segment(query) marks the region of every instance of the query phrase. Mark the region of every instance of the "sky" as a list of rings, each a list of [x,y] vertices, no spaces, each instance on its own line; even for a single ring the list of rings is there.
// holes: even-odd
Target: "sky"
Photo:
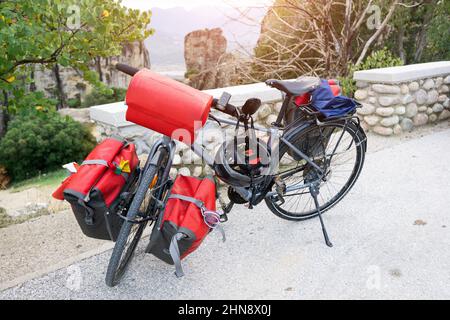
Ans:
[[[273,0],[122,0],[122,4],[128,7],[139,9],[146,10],[150,9],[154,7],[164,8],[179,7],[191,8],[201,6],[237,6],[242,7],[263,6],[269,4],[273,2]]]

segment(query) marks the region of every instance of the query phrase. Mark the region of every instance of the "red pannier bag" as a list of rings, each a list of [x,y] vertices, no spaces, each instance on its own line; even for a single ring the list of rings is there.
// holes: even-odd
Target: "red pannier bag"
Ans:
[[[309,103],[311,99],[311,95],[310,93],[306,93],[306,94],[299,96],[294,99],[295,104],[298,106],[309,104]],[[330,80],[328,80],[328,82],[335,97],[341,94],[341,89],[337,81],[332,79]]]
[[[158,74],[146,69],[137,73],[132,79],[129,86],[126,97],[126,103],[128,107],[125,118],[129,121],[163,134],[172,138],[172,139],[181,141],[189,145],[194,142],[196,131],[203,127],[208,117],[212,105],[213,97],[203,92],[164,76]]]
[[[175,265],[175,274],[179,277],[184,275],[181,264],[181,260],[196,250],[201,244],[207,235],[215,228],[222,232],[224,242],[225,240],[223,230],[220,225],[220,217],[216,211],[216,186],[212,176],[202,179],[180,175],[176,179],[174,183],[163,213],[160,214],[152,232],[146,252],[154,255],[168,264]]]
[[[70,203],[77,221],[85,235],[92,238],[116,241],[123,221],[121,217],[117,215],[114,209],[119,201],[121,193],[128,189],[136,176],[139,162],[134,144],[121,140],[110,138],[100,143],[88,156],[78,168],[77,172],[68,177],[53,194],[56,199],[65,200]]]

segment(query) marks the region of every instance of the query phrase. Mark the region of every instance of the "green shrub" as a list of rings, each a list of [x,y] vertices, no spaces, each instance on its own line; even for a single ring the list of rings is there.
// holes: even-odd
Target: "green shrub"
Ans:
[[[43,92],[38,91],[34,92],[27,92],[17,96],[16,98],[11,100],[8,108],[9,112],[13,115],[17,113],[30,112],[35,112],[37,108],[37,110],[42,111],[46,111],[55,109],[55,108],[58,103],[58,101],[54,99],[50,99],[46,97]]]
[[[126,89],[118,88],[112,88],[109,90],[100,90],[96,89],[86,96],[82,104],[82,107],[85,108],[97,105],[107,104],[110,103],[124,101],[126,94]]]
[[[67,106],[70,108],[80,108],[81,106],[81,101],[79,97],[75,98],[69,99],[67,101]]]
[[[41,173],[49,172],[59,168],[64,164],[73,161],[79,161],[83,159],[95,145],[95,139],[86,127],[67,116],[63,117],[55,111],[51,110],[28,108],[26,111],[18,113],[9,124],[7,133],[0,142],[0,164],[4,165],[9,173],[15,181],[18,181],[35,176]]]
[[[382,49],[377,51],[372,52],[371,55],[366,58],[365,61],[358,65],[350,65],[349,70],[349,74],[347,77],[343,77],[339,78],[341,86],[343,90],[344,95],[352,97],[357,88],[356,89],[356,84],[353,79],[353,75],[356,71],[373,69],[389,67],[399,66],[403,65],[403,61],[399,58],[392,54],[386,47]]]

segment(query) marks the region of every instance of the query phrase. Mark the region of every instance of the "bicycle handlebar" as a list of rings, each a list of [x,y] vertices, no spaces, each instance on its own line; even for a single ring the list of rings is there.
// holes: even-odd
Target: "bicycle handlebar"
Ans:
[[[230,104],[225,105],[225,109],[218,108],[218,99],[213,99],[213,102],[212,107],[217,110],[232,116],[235,117],[239,117],[239,114],[236,107]]]
[[[122,72],[131,76],[133,76],[140,71],[138,68],[136,68],[129,66],[125,64],[118,63],[116,66],[116,69]]]

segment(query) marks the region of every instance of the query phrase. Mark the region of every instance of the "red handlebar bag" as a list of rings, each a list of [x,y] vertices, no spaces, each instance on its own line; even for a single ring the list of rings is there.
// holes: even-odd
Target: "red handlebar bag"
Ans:
[[[168,264],[175,265],[176,269],[176,275],[180,277],[183,273],[181,266],[181,260],[197,249],[212,229],[206,224],[204,215],[202,213],[216,211],[216,188],[215,183],[211,177],[200,179],[194,177],[178,176],[175,181],[165,208],[164,212],[160,214],[152,232],[146,252],[151,253]]]
[[[155,131],[190,145],[194,140],[196,130],[204,126],[211,108],[213,97],[203,92],[164,76],[158,74],[146,69],[137,73],[133,78],[129,86],[126,97],[126,103],[128,107],[126,115],[127,120]]]
[[[56,199],[65,200],[70,203],[77,221],[85,235],[92,238],[116,241],[123,221],[116,213],[116,208],[119,204],[121,193],[127,191],[137,175],[138,159],[134,144],[110,138],[100,143],[88,156],[79,167],[77,172],[68,177],[53,194]]]

